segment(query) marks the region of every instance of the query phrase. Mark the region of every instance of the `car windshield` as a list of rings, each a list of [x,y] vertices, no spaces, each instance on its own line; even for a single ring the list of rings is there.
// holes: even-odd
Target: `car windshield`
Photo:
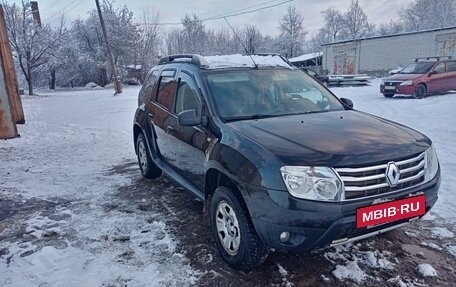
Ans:
[[[265,70],[253,69],[251,70],[239,70],[235,71],[231,70],[211,72],[205,76],[211,93],[217,108],[220,116],[227,121],[298,114],[325,112],[329,111],[344,110],[343,106],[339,100],[304,72],[298,70],[278,69],[271,69]]]
[[[400,74],[423,74],[429,72],[435,63],[436,62],[416,62],[409,64],[403,68],[403,69],[398,72]]]

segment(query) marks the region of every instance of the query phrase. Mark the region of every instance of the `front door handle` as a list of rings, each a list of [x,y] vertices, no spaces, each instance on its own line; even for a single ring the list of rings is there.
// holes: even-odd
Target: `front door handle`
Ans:
[[[171,126],[167,126],[166,129],[166,133],[168,134],[172,134],[174,132],[174,128]]]

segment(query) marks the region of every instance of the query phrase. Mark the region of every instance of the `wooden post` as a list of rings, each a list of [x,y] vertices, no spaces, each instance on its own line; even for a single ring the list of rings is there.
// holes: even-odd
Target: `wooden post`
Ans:
[[[12,138],[18,136],[16,124],[23,124],[25,121],[21,100],[18,92],[17,79],[8,38],[4,16],[3,6],[0,4],[0,138]]]
[[[111,48],[109,43],[106,29],[104,19],[102,15],[102,13],[99,2],[98,0],[95,0],[100,20],[102,30],[103,34],[106,44],[108,55],[108,56],[112,70],[112,74],[114,79],[114,84],[115,94],[118,94],[122,93],[122,86],[120,80],[120,79],[117,75],[117,73],[112,54]]]
[[[14,123],[19,124],[24,124],[25,122],[24,114],[20,96],[19,94],[16,73],[14,63],[13,61],[11,48],[9,44],[8,36],[6,27],[6,23],[4,17],[4,13],[2,5],[0,5],[0,57],[2,64],[5,80],[7,93],[8,95],[12,111],[12,115]]]

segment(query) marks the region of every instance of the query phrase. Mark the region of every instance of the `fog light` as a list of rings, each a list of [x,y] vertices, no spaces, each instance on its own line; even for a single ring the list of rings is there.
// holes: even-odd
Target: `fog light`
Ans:
[[[288,232],[282,232],[280,235],[280,240],[282,243],[286,243],[290,238],[290,233]]]

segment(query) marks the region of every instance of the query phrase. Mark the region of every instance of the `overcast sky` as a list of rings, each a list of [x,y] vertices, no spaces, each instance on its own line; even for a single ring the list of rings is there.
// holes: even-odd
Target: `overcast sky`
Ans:
[[[253,24],[265,35],[277,35],[279,31],[279,21],[290,5],[294,5],[304,17],[304,25],[311,34],[315,33],[322,25],[322,16],[320,12],[329,7],[334,7],[344,13],[349,7],[351,0],[296,0],[286,3],[287,0],[217,0],[165,0],[157,1],[135,0],[115,0],[115,5],[120,6],[127,4],[128,8],[134,13],[136,19],[140,22],[145,11],[159,12],[159,23],[179,22],[188,13],[194,13],[202,19],[233,12],[245,12],[269,6],[278,5],[278,6],[251,13],[228,18],[232,25],[241,27]],[[69,23],[78,18],[86,18],[88,10],[95,9],[95,0],[38,0],[41,16],[44,23],[52,22],[57,23],[64,10],[66,18]],[[368,16],[368,20],[372,23],[377,24],[398,18],[398,11],[407,6],[414,0],[358,0],[361,6]],[[209,28],[217,28],[227,25],[224,19],[205,21],[205,26]],[[20,3],[22,0],[6,0],[10,3]]]

